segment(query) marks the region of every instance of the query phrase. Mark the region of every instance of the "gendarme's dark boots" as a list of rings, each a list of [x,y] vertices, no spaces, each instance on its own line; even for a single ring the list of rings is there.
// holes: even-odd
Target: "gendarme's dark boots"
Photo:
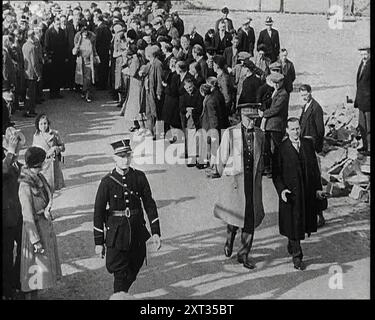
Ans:
[[[238,227],[233,226],[231,225],[227,225],[227,239],[224,248],[224,252],[226,257],[230,257],[232,255],[233,247],[234,242]]]
[[[249,269],[253,269],[255,268],[255,264],[251,259],[249,256],[249,253],[251,249],[253,240],[253,234],[242,232],[241,235],[241,243],[242,245],[240,249],[237,254],[237,258],[238,262],[243,264],[244,267]]]

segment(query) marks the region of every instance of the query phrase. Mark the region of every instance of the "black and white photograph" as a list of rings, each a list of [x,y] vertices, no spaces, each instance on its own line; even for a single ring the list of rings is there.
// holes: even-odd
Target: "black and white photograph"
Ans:
[[[220,319],[237,314],[236,303],[247,300],[370,300],[370,233],[371,85],[370,0],[271,0],[89,1],[8,1],[2,0],[2,300],[127,300],[134,314],[162,319],[197,315]]]

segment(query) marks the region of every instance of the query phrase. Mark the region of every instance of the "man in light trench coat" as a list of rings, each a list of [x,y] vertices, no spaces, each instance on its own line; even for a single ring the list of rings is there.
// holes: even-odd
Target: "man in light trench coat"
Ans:
[[[224,132],[220,146],[218,150],[216,167],[218,172],[221,177],[221,189],[219,193],[219,199],[215,205],[214,210],[214,216],[220,219],[227,223],[227,239],[224,248],[224,253],[228,258],[232,255],[233,245],[238,228],[242,228],[241,237],[241,247],[237,254],[237,260],[246,268],[251,269],[255,268],[255,264],[249,255],[252,245],[254,234],[254,229],[260,225],[265,215],[262,200],[262,178],[264,143],[265,139],[263,131],[254,126],[255,120],[258,116],[258,104],[250,103],[237,105],[241,115],[241,122],[238,124],[229,128]]]

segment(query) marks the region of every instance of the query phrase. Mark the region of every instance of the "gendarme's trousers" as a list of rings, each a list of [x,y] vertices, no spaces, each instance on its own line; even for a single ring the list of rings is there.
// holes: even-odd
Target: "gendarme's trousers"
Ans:
[[[132,284],[135,280],[142,266],[146,256],[146,246],[145,242],[138,243],[134,244],[129,251],[119,250],[113,247],[108,247],[106,255],[106,267],[109,273],[114,273],[114,293],[122,291],[127,292]]]
[[[360,131],[363,143],[363,148],[368,151],[370,151],[371,144],[370,143],[370,133],[371,121],[370,112],[364,112],[360,110],[359,111],[358,126]]]

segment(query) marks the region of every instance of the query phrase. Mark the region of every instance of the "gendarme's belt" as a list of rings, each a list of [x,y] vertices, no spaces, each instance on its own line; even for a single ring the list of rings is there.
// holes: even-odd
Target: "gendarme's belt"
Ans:
[[[110,213],[110,216],[119,217],[125,217],[129,218],[130,217],[138,214],[139,212],[139,210],[131,210],[128,208],[124,209],[126,210],[115,210]]]

